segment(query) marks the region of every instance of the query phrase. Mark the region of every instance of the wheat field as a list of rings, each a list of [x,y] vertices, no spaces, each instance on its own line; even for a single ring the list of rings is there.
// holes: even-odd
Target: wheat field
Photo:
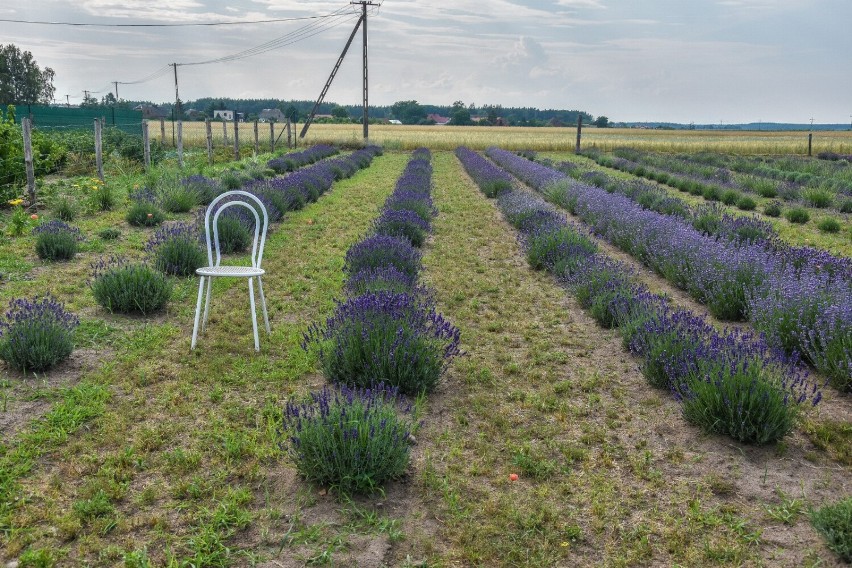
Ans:
[[[710,151],[737,154],[808,154],[808,133],[804,131],[775,131],[769,132],[749,131],[602,129],[588,127],[582,130],[582,147],[606,150],[625,146],[649,151],[672,152],[693,152]],[[369,125],[370,142],[389,149],[408,150],[423,146],[433,149],[452,150],[461,145],[480,150],[494,145],[513,150],[570,151],[575,148],[576,128],[411,126],[399,125]],[[360,145],[363,141],[361,124],[312,124],[305,139],[297,138],[302,125],[296,125],[292,131],[293,140],[300,146],[321,143]],[[819,132],[813,134],[812,154],[827,151],[852,155],[852,131]],[[184,145],[188,147],[204,146],[206,137],[203,122],[184,122],[183,127]],[[254,123],[238,123],[240,146],[254,145]],[[258,124],[258,145],[261,152],[270,149],[270,124]],[[276,149],[287,145],[287,135],[283,124],[273,124],[272,134],[276,139]],[[212,123],[213,144],[216,148],[225,145],[222,123]],[[164,143],[173,147],[173,131],[171,123],[166,122]],[[151,138],[161,140],[161,134],[158,123],[151,123]],[[227,123],[228,145],[233,145],[234,123]]]

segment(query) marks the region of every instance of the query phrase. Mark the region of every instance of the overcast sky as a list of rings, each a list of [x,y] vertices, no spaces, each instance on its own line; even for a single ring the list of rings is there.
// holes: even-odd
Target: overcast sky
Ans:
[[[369,18],[370,103],[378,105],[413,99],[430,104],[468,103],[579,109],[617,121],[662,121],[708,123],[757,121],[843,123],[852,121],[852,0],[387,0]],[[122,28],[55,26],[0,22],[0,43],[13,43],[56,71],[57,99],[80,103],[84,90],[97,91],[98,98],[114,87],[112,81],[133,82],[162,71],[156,78],[139,84],[118,86],[120,98],[174,101],[174,80],[169,63],[201,62],[229,55],[296,33],[302,41],[260,55],[226,63],[177,67],[182,100],[211,96],[250,98],[316,99],[354,25],[348,1],[331,0],[4,0],[0,6],[0,18],[115,24],[140,23],[188,23],[309,17],[344,12],[348,17],[218,27]],[[360,32],[325,100],[349,104],[361,103]]]

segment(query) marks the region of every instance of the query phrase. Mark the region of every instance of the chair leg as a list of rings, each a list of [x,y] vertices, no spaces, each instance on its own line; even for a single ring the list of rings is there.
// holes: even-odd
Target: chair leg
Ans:
[[[262,310],[264,318],[265,326],[267,333],[271,335],[271,332],[268,315],[264,292],[263,290],[261,277],[257,278]]]
[[[253,283],[253,278],[249,278],[250,305],[252,322],[254,339],[255,343],[255,350],[259,352],[259,339],[257,321],[256,311],[254,290]]]
[[[195,315],[194,320],[194,325],[192,338],[191,343],[191,351],[195,348],[197,340],[198,331],[201,312],[201,305],[203,294],[205,277],[201,276],[200,278],[198,295]]]
[[[205,305],[204,310],[204,314],[202,324],[202,332],[206,330],[209,314],[209,308],[211,300],[211,294],[213,282],[213,278],[211,275],[208,280]]]

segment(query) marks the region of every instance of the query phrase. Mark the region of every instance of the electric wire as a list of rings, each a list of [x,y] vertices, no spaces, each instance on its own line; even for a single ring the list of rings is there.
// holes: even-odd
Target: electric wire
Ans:
[[[96,27],[119,28],[158,28],[181,27],[206,27],[240,25],[248,25],[268,23],[273,23],[319,19],[328,17],[328,15],[312,16],[243,21],[199,23],[201,22],[185,23],[153,24],[115,24],[93,23],[69,22],[47,21],[8,19],[0,18],[0,22],[45,25],[56,25],[78,27]]]

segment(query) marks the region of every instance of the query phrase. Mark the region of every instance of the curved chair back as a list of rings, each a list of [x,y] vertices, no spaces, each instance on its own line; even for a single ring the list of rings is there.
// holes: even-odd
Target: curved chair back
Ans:
[[[268,226],[268,213],[262,201],[256,196],[244,190],[234,190],[223,193],[214,199],[207,208],[205,215],[205,235],[209,266],[219,266],[221,262],[221,251],[218,228],[218,219],[225,210],[233,206],[243,207],[247,209],[253,214],[255,221],[255,226],[251,256],[252,267],[260,269]],[[238,199],[226,202],[220,207],[215,207],[223,200],[234,196],[240,196],[251,200],[251,202],[242,199]],[[210,233],[211,225],[211,215],[214,211],[212,222],[213,237],[212,242]],[[262,230],[261,227],[261,219],[258,210],[262,213]],[[213,253],[215,247],[215,265]]]

